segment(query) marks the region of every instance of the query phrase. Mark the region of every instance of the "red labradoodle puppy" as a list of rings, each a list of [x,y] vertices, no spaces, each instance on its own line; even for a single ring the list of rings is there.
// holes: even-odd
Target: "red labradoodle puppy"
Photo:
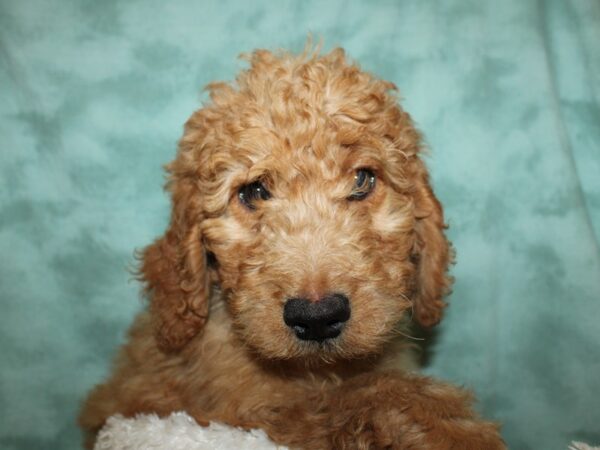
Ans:
[[[460,389],[402,371],[399,359],[402,346],[397,344],[406,316],[427,327],[439,322],[450,283],[447,270],[451,256],[441,208],[432,191],[424,163],[420,158],[421,139],[408,114],[398,106],[394,85],[363,72],[338,49],[325,56],[255,51],[249,58],[252,67],[240,74],[235,84],[215,83],[209,86],[211,101],[188,120],[176,159],[168,165],[168,189],[172,196],[172,218],[166,234],[143,251],[140,273],[149,299],[149,308],[137,318],[109,380],[95,388],[85,403],[80,419],[89,446],[109,415],[157,412],[160,416],[183,409],[202,423],[220,421],[234,426],[263,428],[275,442],[305,449],[505,449],[496,425],[481,420],[471,409],[471,397]]]

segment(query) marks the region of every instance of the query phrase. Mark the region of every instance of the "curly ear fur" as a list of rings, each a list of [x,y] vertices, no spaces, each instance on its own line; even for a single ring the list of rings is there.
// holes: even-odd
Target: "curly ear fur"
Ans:
[[[187,183],[183,180],[172,181],[168,186],[172,193],[173,208],[170,226],[165,235],[146,248],[141,255],[142,262],[140,270],[140,277],[145,283],[146,291],[150,300],[150,308],[158,345],[163,351],[175,351],[181,348],[194,336],[198,333],[207,320],[208,312],[209,280],[206,271],[206,257],[201,242],[199,219],[192,216],[193,189],[191,183]]]
[[[418,266],[416,289],[414,299],[413,316],[421,326],[429,327],[435,325],[441,320],[443,311],[446,304],[443,299],[449,291],[453,279],[446,274],[453,257],[451,246],[444,233],[446,227],[444,223],[442,207],[432,191],[424,164],[419,162],[419,172],[416,178],[418,184],[414,194],[416,223],[415,227],[417,238],[414,253]]]

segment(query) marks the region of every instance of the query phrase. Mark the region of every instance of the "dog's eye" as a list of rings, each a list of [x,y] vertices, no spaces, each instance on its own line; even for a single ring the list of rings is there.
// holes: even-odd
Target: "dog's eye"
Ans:
[[[244,185],[239,189],[238,193],[238,197],[241,203],[246,207],[251,210],[256,210],[256,201],[263,200],[267,200],[271,198],[271,194],[260,181],[254,181],[254,182]]]
[[[355,201],[362,200],[366,198],[373,190],[375,186],[376,181],[376,177],[374,173],[368,169],[364,168],[356,170],[355,179],[355,183],[351,194],[347,198],[348,200]]]

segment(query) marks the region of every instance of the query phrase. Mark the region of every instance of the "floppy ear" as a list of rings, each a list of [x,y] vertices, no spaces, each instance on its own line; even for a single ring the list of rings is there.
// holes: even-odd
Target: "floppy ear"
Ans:
[[[417,181],[417,187],[414,193],[416,242],[413,251],[413,256],[417,264],[417,277],[414,297],[413,316],[422,326],[429,327],[435,325],[441,320],[443,311],[446,305],[443,298],[449,291],[453,279],[447,275],[448,266],[452,260],[452,249],[444,234],[445,227],[442,208],[432,191],[424,164],[418,160]]]
[[[198,333],[208,318],[209,281],[206,272],[206,257],[201,242],[199,217],[191,217],[194,192],[193,186],[185,180],[171,180],[169,187],[172,193],[173,205],[170,226],[165,234],[142,252],[141,259],[140,277],[145,283],[145,287],[150,303],[150,310],[158,346],[165,351],[179,350],[194,336]]]

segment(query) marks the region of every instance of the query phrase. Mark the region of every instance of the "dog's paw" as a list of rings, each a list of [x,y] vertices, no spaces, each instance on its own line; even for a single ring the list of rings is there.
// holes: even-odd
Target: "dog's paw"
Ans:
[[[432,419],[428,421],[417,421],[407,413],[388,405],[388,408],[370,408],[359,412],[331,435],[331,448],[370,450],[380,449],[391,450],[502,450],[506,449],[495,424],[474,419],[453,418],[441,419]]]
[[[333,422],[332,448],[353,449],[436,450],[500,450],[506,448],[500,436],[497,425],[481,420],[471,409],[472,400],[470,394],[457,388],[419,377],[406,378],[396,374],[386,374],[358,378],[343,387],[344,393],[336,396],[335,405],[332,412]]]

